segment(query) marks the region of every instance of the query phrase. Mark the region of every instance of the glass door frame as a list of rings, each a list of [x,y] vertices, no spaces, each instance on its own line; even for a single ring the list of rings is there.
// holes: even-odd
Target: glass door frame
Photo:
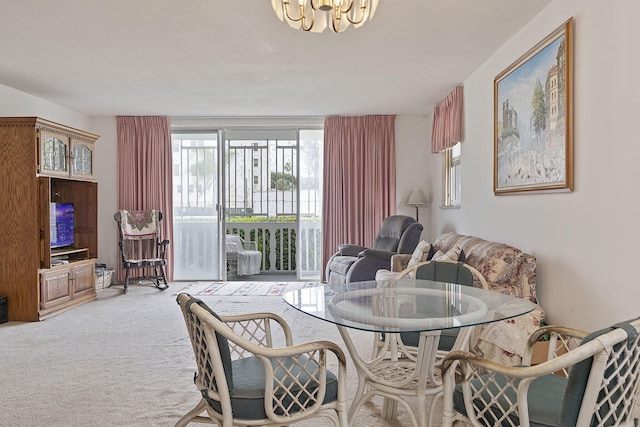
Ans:
[[[213,214],[216,219],[214,223],[213,229],[208,229],[217,237],[209,244],[206,243],[208,239],[204,239],[205,246],[209,247],[212,252],[211,254],[217,262],[217,267],[213,266],[211,274],[215,276],[217,271],[217,277],[206,277],[207,271],[203,271],[203,277],[188,277],[184,276],[175,278],[178,280],[226,280],[226,257],[224,253],[224,239],[219,238],[224,234],[224,212],[220,201],[223,196],[224,187],[221,182],[222,174],[220,171],[223,164],[222,155],[221,129],[177,129],[171,128],[172,144],[175,139],[188,140],[190,136],[202,136],[203,138],[195,138],[192,140],[197,141],[198,139],[207,140],[205,137],[215,138],[215,144],[212,148],[216,160],[214,164],[212,194],[210,195],[214,197],[213,204]],[[179,150],[181,173],[178,175],[182,185],[182,173],[185,166],[182,163],[182,157],[184,148],[180,145]],[[174,246],[180,244],[175,237],[176,227],[176,216],[174,213]],[[205,265],[208,260],[205,259],[200,261]],[[176,162],[172,158],[172,164],[176,167]],[[179,257],[177,255],[174,262],[177,262]],[[190,193],[190,189],[187,187],[186,191]],[[180,188],[181,193],[186,189]],[[172,148],[172,155],[176,155]],[[197,149],[197,145],[192,148]],[[175,195],[175,189],[172,189]],[[174,173],[174,181],[176,176]],[[173,270],[178,273],[179,271]]]

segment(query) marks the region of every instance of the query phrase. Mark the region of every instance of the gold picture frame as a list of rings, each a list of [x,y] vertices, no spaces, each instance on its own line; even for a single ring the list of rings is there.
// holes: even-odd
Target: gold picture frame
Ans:
[[[564,191],[573,191],[573,18],[570,18],[496,77],[494,81],[494,195]]]

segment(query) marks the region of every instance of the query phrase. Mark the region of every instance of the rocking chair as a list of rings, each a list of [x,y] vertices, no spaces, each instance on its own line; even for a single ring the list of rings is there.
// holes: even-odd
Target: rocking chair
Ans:
[[[119,243],[122,267],[125,271],[124,290],[126,294],[131,279],[152,281],[157,288],[163,290],[168,288],[164,267],[166,263],[166,247],[169,243],[169,239],[162,239],[160,224],[163,217],[162,212],[155,210],[120,210],[114,214],[114,218],[119,228]],[[130,272],[135,269],[141,272],[136,276],[132,277]]]

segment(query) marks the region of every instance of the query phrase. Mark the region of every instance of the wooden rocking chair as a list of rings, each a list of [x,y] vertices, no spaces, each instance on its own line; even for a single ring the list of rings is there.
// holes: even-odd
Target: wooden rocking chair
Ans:
[[[162,212],[155,210],[120,210],[114,214],[114,218],[119,228],[119,244],[122,266],[125,271],[124,290],[126,294],[131,279],[152,281],[157,288],[163,290],[168,288],[164,267],[166,263],[166,247],[169,243],[169,239],[162,239],[160,223],[163,217]],[[133,277],[131,275],[131,270],[136,270],[140,273]]]

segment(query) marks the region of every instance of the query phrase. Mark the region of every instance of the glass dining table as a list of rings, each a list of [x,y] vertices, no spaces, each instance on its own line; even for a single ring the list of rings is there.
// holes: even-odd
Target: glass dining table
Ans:
[[[398,403],[406,409],[413,425],[419,427],[430,424],[427,414],[427,397],[436,395],[443,389],[439,372],[439,362],[445,353],[437,348],[443,331],[458,331],[452,350],[468,350],[473,328],[527,314],[536,306],[530,301],[488,290],[451,283],[405,278],[398,280],[372,281],[333,285],[321,285],[286,292],[282,297],[289,305],[304,313],[337,326],[355,366],[358,376],[358,387],[349,411],[350,425],[361,406],[375,394],[384,397],[382,416],[386,418],[394,417]],[[349,334],[350,328],[373,332],[369,357],[362,356],[365,349],[357,349]],[[403,340],[408,332],[419,336],[417,345],[406,345]],[[417,398],[417,417],[407,400],[409,395]],[[429,413],[433,414],[436,399],[432,399],[431,409]]]

